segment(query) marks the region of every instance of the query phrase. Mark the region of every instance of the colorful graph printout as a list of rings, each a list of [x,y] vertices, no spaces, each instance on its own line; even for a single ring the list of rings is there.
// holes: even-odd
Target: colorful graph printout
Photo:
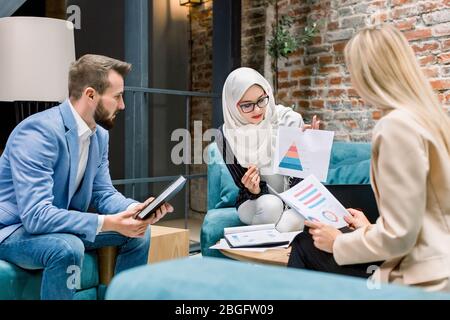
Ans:
[[[279,167],[285,168],[302,171],[303,170],[299,156],[297,148],[294,142],[290,147],[281,161],[279,165]]]
[[[315,208],[316,207],[322,203],[326,201],[326,199],[318,189],[316,188],[311,184],[305,188],[296,193],[296,196],[298,200],[299,201],[304,205],[311,209]]]
[[[288,205],[307,220],[319,222],[331,225],[337,228],[340,228],[348,225],[344,218],[348,213],[347,211],[338,201],[320,182],[314,175],[310,175],[302,181],[290,189],[282,193],[277,193],[273,188],[268,185],[270,191],[279,197]]]
[[[322,212],[322,215],[328,220],[332,222],[337,222],[338,220],[338,218],[336,214],[328,210],[326,210]]]
[[[321,181],[326,181],[328,171],[334,132],[322,130],[307,130],[303,131],[301,128],[287,127],[279,126],[277,133],[276,148],[273,157],[273,172],[282,175],[304,178],[312,174],[316,176]]]

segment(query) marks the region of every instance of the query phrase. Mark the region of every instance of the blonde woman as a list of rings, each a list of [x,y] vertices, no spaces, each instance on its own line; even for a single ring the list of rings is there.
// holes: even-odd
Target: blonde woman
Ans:
[[[267,183],[280,192],[299,181],[298,179],[291,179],[278,175],[272,174],[272,156],[276,139],[277,126],[286,126],[318,129],[319,123],[314,116],[312,125],[305,125],[300,114],[287,107],[276,105],[271,87],[265,78],[254,69],[242,67],[237,69],[230,73],[224,84],[222,97],[224,124],[220,129],[222,134],[216,141],[231,175],[239,189],[239,193],[236,205],[240,220],[247,225],[274,223],[279,231],[284,232],[303,229],[303,218],[292,210],[286,208],[283,202],[276,196],[269,194]]]
[[[354,87],[366,102],[381,109],[384,115],[374,129],[372,141],[371,183],[376,197],[380,216],[375,224],[370,224],[362,212],[350,209],[347,220],[353,232],[345,233],[324,224],[305,222],[310,231],[296,238],[289,263],[290,266],[348,274],[369,276],[376,269],[371,279],[423,287],[428,290],[450,290],[450,123],[449,116],[441,105],[417,62],[413,51],[400,31],[390,25],[362,29],[348,43],[345,50],[346,60]],[[367,268],[369,264],[377,265],[377,261],[383,261],[379,268]]]

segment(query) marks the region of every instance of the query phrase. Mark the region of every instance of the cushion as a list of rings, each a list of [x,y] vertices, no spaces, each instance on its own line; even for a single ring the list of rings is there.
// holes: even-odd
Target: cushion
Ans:
[[[213,249],[209,249],[209,247],[217,243],[224,235],[224,227],[232,227],[245,225],[240,221],[236,210],[233,206],[229,208],[215,209],[209,210],[205,217],[204,221],[201,228],[201,250],[203,256],[225,257],[219,250]]]
[[[334,142],[332,148],[329,169],[326,184],[370,184],[370,170],[371,148],[370,143],[344,142]]]
[[[208,189],[207,192],[207,209],[214,209],[216,205],[220,200],[220,187],[219,189],[221,178],[221,169],[223,161],[218,149],[215,143],[213,143],[208,146],[208,162],[207,173],[208,171],[207,184]]]
[[[334,142],[332,147],[330,161],[330,169],[336,168],[345,165],[354,164],[360,161],[363,161],[371,158],[371,143],[345,142]]]
[[[235,206],[237,195],[238,197],[239,190],[234,182],[232,177],[226,165],[222,165],[220,169],[221,176],[220,177],[220,191],[219,202],[215,204],[215,209],[228,207]]]
[[[208,209],[213,209],[230,207],[234,206],[239,190],[235,184],[225,164],[222,156],[216,144],[213,143],[208,146]]]
[[[366,159],[352,164],[342,164],[331,169],[329,169],[326,184],[370,184],[370,159]]]
[[[135,268],[125,271],[114,277],[106,293],[106,299],[115,299],[126,300],[131,299],[170,300],[191,300],[200,299],[215,300],[252,299],[297,299],[402,299],[450,299],[450,294],[436,293],[429,293],[420,289],[395,285],[382,285],[380,289],[374,290],[368,290],[366,279],[319,272],[264,265],[257,265],[229,260],[213,258],[183,258]]]

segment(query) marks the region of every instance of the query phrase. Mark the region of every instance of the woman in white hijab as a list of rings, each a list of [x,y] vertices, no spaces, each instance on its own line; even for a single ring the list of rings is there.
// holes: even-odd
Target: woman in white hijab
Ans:
[[[277,191],[281,192],[293,185],[299,179],[293,179],[272,173],[272,155],[274,151],[278,126],[287,126],[304,128],[311,127],[305,125],[300,114],[287,107],[276,105],[271,87],[265,78],[254,69],[242,67],[237,69],[230,73],[224,84],[222,97],[224,124],[220,129],[225,139],[217,141],[228,168],[236,184],[239,188],[239,193],[236,205],[240,220],[247,225],[273,223],[280,232],[303,230],[303,218],[293,210],[289,209],[285,211],[285,206],[281,199],[268,193],[267,183]],[[319,122],[314,116],[312,127],[316,130],[319,126]]]

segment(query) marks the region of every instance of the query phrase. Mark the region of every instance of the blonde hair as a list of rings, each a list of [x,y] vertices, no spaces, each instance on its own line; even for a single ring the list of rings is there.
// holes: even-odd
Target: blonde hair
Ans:
[[[428,80],[420,68],[414,53],[407,40],[399,30],[388,24],[383,25],[362,29],[347,43],[345,50],[345,56],[354,88],[367,103],[385,110],[394,109],[402,109],[407,110],[416,116],[420,124],[442,142],[450,155],[450,118],[439,101]]]

